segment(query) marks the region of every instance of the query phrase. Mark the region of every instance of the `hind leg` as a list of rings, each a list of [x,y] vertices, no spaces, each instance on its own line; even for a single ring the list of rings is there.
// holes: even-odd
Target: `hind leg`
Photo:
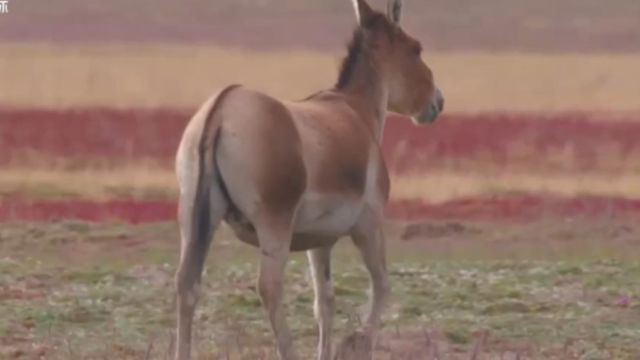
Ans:
[[[283,360],[299,359],[293,347],[293,340],[287,323],[285,310],[282,303],[283,297],[284,273],[289,254],[292,234],[290,217],[281,217],[267,222],[262,222],[256,228],[258,236],[261,255],[258,282],[258,291],[263,304],[267,312],[271,327],[275,337],[279,356]]]
[[[192,322],[198,297],[198,288],[201,280],[201,276],[209,247],[214,231],[219,224],[226,210],[226,204],[219,190],[212,186],[209,190],[204,199],[194,199],[193,194],[183,194],[180,199],[179,212],[179,220],[181,236],[181,242],[180,259],[175,278],[177,294],[177,331],[175,360],[190,360]]]

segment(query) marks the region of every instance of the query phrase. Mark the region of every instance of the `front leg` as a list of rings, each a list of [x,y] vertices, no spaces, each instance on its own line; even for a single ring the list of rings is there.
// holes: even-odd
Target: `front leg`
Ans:
[[[338,348],[335,359],[350,360],[372,359],[373,355],[374,340],[381,323],[381,318],[390,294],[390,288],[386,263],[385,241],[382,226],[382,215],[368,208],[352,233],[352,239],[359,251],[370,276],[370,292],[369,309],[365,319],[364,328],[344,339]]]
[[[369,309],[365,323],[365,331],[374,333],[380,327],[382,315],[390,294],[390,287],[387,270],[385,240],[383,230],[382,216],[375,211],[371,210],[365,210],[364,214],[356,227],[352,233],[352,239],[359,251],[369,273],[371,286],[370,293]]]
[[[317,321],[319,330],[318,353],[317,358],[320,360],[331,360],[331,337],[333,318],[335,310],[335,302],[333,286],[331,278],[331,272],[330,259],[332,246],[309,250],[307,253],[310,265],[315,295],[314,308],[314,314]]]

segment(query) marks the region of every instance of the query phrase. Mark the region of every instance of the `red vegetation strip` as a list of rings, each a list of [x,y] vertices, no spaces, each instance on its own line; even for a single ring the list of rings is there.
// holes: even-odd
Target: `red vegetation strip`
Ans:
[[[482,154],[498,164],[509,162],[510,153],[519,146],[531,147],[538,157],[551,156],[560,149],[571,147],[583,169],[593,165],[602,145],[615,147],[623,157],[640,150],[640,121],[629,117],[616,119],[611,115],[574,112],[560,114],[516,113],[447,114],[433,125],[417,127],[404,118],[394,115],[388,118],[383,147],[393,171],[404,171],[442,160],[475,157]],[[90,162],[98,158],[114,163],[125,160],[153,159],[171,165],[183,130],[193,111],[170,109],[148,110],[122,110],[100,109],[72,110],[6,110],[0,110],[0,165],[20,158],[29,153],[44,154],[48,157],[73,159],[81,163]],[[599,121],[606,116],[607,121]]]
[[[383,146],[391,170],[396,173],[430,165],[440,160],[472,158],[482,154],[498,164],[506,164],[513,150],[524,145],[534,150],[537,157],[551,156],[559,149],[570,147],[584,169],[592,165],[602,146],[613,146],[623,158],[640,151],[640,120],[576,112],[560,114],[510,113],[448,114],[431,126],[416,127],[404,118],[392,114],[387,122]],[[191,110],[122,110],[98,109],[48,111],[40,110],[0,109],[0,166],[17,161],[39,161],[39,157],[72,159],[79,167],[97,160],[110,163],[151,159],[171,165],[181,134],[191,114]],[[524,219],[548,215],[570,216],[576,214],[601,215],[624,213],[640,213],[639,201],[616,199],[584,198],[569,200],[547,200],[533,196],[491,199],[465,199],[439,205],[416,202],[395,202],[388,207],[388,215],[394,218],[454,218]],[[120,219],[136,223],[175,219],[175,204],[170,202],[115,201],[100,203],[85,201],[35,202],[6,199],[0,203],[0,220],[48,220],[58,218],[74,218],[97,221]],[[600,121],[598,117],[607,117],[607,121]]]
[[[491,113],[469,114],[448,114],[430,126],[416,127],[409,120],[397,117],[389,119],[384,138],[383,148],[391,164],[390,168],[396,173],[431,165],[443,160],[472,158],[481,155],[494,164],[503,165],[513,161],[513,152],[525,148],[537,158],[545,158],[557,155],[558,150],[571,149],[581,169],[586,170],[596,165],[598,153],[603,146],[618,148],[620,158],[625,158],[635,152],[640,151],[640,121],[629,116],[616,118],[614,114],[595,114],[574,112],[555,114],[531,113]]]
[[[0,221],[45,221],[67,219],[74,219],[97,222],[116,221],[124,221],[136,224],[150,222],[172,220],[176,219],[176,204],[172,202],[161,202],[126,200],[103,202],[73,200],[65,201],[27,201],[19,199],[10,199],[0,202]]]
[[[585,197],[570,199],[556,199],[528,195],[524,196],[496,198],[470,198],[455,200],[442,204],[430,204],[416,200],[392,202],[387,208],[387,217],[406,220],[431,219],[447,219],[452,218],[486,220],[506,220],[523,221],[539,219],[546,216],[559,217],[573,217],[577,216],[598,217],[629,215],[640,215],[640,200],[632,200],[620,198]]]
[[[87,109],[85,110],[0,110],[0,163],[6,163],[29,152],[41,153],[49,157],[91,161],[97,158],[106,158],[115,160],[152,159],[170,161],[175,154],[181,134],[189,119],[190,111],[165,109],[161,110],[133,110]]]
[[[584,216],[595,217],[629,215],[640,216],[640,200],[630,200],[615,198],[607,198],[587,197],[571,199],[552,199],[533,196],[522,196],[520,197],[492,198],[473,198],[457,200],[441,204],[430,204],[418,201],[402,201],[392,202],[387,208],[387,216],[391,219],[413,220],[428,219],[467,219],[501,221],[531,221],[545,216],[562,217]],[[128,200],[103,202],[81,201],[74,200],[66,201],[27,201],[19,199],[6,199],[0,203],[0,221],[47,221],[63,219],[75,219],[99,222],[118,220],[133,223],[140,223],[160,221],[173,221],[176,217],[176,204],[172,202],[159,202]]]

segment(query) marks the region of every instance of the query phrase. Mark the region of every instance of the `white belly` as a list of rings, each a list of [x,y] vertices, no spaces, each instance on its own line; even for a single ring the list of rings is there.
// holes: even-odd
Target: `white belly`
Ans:
[[[341,196],[335,196],[312,194],[307,194],[303,198],[297,213],[295,225],[294,229],[294,233],[310,234],[321,236],[343,236],[350,232],[358,220],[362,211],[364,204],[361,198],[345,198]]]

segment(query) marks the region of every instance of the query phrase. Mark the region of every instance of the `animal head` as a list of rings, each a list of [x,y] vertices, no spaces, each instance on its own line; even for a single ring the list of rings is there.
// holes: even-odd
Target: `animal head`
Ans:
[[[444,109],[444,99],[442,93],[435,85],[432,71],[423,60],[421,43],[403,30],[400,24],[402,12],[402,0],[389,0],[387,13],[378,12],[370,7],[366,0],[353,0],[358,26],[356,33],[363,45],[367,50],[371,59],[376,65],[387,86],[388,96],[388,110],[411,116],[414,121],[421,124],[433,122]]]

